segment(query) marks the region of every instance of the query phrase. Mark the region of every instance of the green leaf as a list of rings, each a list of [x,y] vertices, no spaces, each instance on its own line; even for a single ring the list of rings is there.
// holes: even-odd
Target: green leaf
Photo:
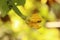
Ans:
[[[6,2],[8,1],[12,1],[10,0],[1,0],[0,3],[0,10],[2,14],[1,13],[1,17],[5,17],[11,8],[12,7],[9,7],[13,5],[8,3]],[[13,2],[13,3],[17,3],[17,5],[24,5],[25,4],[25,0],[12,0]],[[13,4],[14,5],[16,4]],[[15,8],[14,7],[14,9],[15,9]]]
[[[24,5],[26,0],[11,0],[15,3],[17,3],[17,5]]]
[[[7,4],[7,0],[2,0],[0,1],[0,5],[1,17],[2,17],[6,16],[9,10],[10,10]]]
[[[27,17],[23,15],[17,7],[12,0],[11,0],[8,2],[9,4],[16,13],[18,15],[23,19],[25,20],[26,18]]]

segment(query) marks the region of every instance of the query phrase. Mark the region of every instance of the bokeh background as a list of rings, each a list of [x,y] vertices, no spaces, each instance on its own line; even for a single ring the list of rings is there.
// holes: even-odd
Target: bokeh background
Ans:
[[[0,40],[60,40],[60,29],[55,27],[53,28],[48,28],[45,26],[46,22],[50,22],[59,21],[60,19],[60,0],[0,0]]]

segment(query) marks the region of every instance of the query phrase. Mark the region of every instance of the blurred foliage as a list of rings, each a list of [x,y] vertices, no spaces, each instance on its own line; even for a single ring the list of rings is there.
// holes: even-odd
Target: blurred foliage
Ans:
[[[53,5],[51,6],[54,12],[56,17],[59,18],[60,18],[60,4],[56,3],[53,3],[55,4],[51,4]]]
[[[2,14],[1,15],[3,18],[5,16],[10,9],[9,8],[7,4],[7,0],[1,0],[0,3],[0,10]]]
[[[15,3],[18,5],[24,5],[25,4],[25,0],[1,0],[0,3],[0,10],[2,14],[0,15],[3,17],[5,17],[9,11],[12,7],[14,5],[16,4]],[[13,2],[14,4],[12,4],[8,2]]]
[[[17,5],[23,5],[24,7],[25,1],[26,0],[11,0],[15,3],[17,3]]]
[[[33,13],[32,11],[34,11],[35,14],[35,11],[31,9],[34,9],[34,7],[36,7],[36,10],[39,5],[39,8],[38,8],[39,10],[38,10],[39,12],[36,12],[39,16],[38,17],[41,17],[42,19],[40,22],[38,21],[39,23],[36,24],[39,24],[40,27],[39,27],[39,29],[36,30],[36,29],[31,28],[32,27],[26,24],[26,22],[25,21],[27,21],[27,20],[22,20],[25,19],[24,15],[22,15],[20,11],[24,10],[24,8],[22,8],[22,10],[20,9],[21,6],[20,5],[24,6],[25,3],[25,0],[2,0],[2,1],[0,1],[0,9],[2,13],[1,15],[2,17],[5,17],[7,14],[7,12],[10,18],[11,21],[9,21],[5,23],[0,22],[1,28],[4,23],[4,29],[1,29],[4,30],[4,32],[6,31],[4,29],[7,29],[7,32],[9,32],[9,31],[13,31],[14,33],[10,34],[16,37],[18,36],[18,38],[21,38],[22,40],[56,40],[57,39],[58,40],[58,38],[57,38],[58,37],[58,33],[59,33],[58,30],[54,28],[50,29],[45,27],[45,24],[48,19],[49,21],[54,21],[55,20],[54,16],[52,14],[54,14],[53,12],[52,13],[49,11],[49,7],[47,6],[47,4],[44,4],[45,2],[44,0],[42,1],[43,4],[40,6],[40,4],[37,5],[35,5],[35,3],[33,4],[33,1],[35,1],[35,0],[28,0],[28,2],[27,2],[25,7],[28,7],[27,10],[24,11],[30,11],[30,13]],[[36,19],[33,19],[37,17],[35,15],[33,17],[31,20],[35,21],[36,22]],[[31,4],[29,3],[31,1],[32,3]],[[26,12],[26,14],[29,14]],[[51,14],[48,14],[48,13],[51,13]],[[24,19],[21,19],[21,17]],[[24,13],[24,12],[21,12]],[[34,25],[35,28],[35,25]],[[17,7],[17,6],[19,6]],[[11,10],[11,9],[13,9]],[[28,10],[28,9],[30,9]],[[19,14],[17,15],[17,14]],[[18,15],[20,15],[18,16]],[[43,1],[44,1],[44,2]],[[34,6],[33,6],[34,5]],[[53,8],[54,8],[54,7]],[[20,9],[20,10],[19,10]],[[31,10],[31,11],[30,11]],[[38,13],[39,13],[39,14]],[[29,15],[30,16],[30,15]],[[29,21],[29,20],[28,20]],[[37,27],[37,26],[36,26]],[[57,35],[57,36],[56,36]],[[55,36],[55,37],[54,36]],[[56,38],[56,39],[55,38]]]

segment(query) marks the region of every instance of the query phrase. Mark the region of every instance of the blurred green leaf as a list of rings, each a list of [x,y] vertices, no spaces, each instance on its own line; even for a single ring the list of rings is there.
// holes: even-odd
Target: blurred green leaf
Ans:
[[[8,11],[10,10],[7,4],[7,0],[1,0],[0,3],[0,7],[1,15],[3,18],[6,14],[7,16]]]
[[[17,5],[24,5],[26,0],[13,0],[14,3],[17,3]]]
[[[9,4],[13,7],[12,8],[16,13],[18,15],[23,19],[25,20],[26,18],[27,17],[23,15],[17,7],[12,0],[10,0]]]
[[[12,1],[10,0],[1,0],[0,3],[0,5],[1,17],[5,17],[11,8],[10,6],[13,6],[15,4],[9,4],[9,1]],[[17,5],[24,5],[25,4],[25,0],[12,0],[13,2],[13,3],[17,3]]]

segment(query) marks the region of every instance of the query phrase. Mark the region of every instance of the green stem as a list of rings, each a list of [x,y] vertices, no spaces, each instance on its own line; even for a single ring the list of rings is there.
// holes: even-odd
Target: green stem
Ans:
[[[25,20],[26,18],[27,17],[23,15],[13,2],[14,1],[10,0],[9,3],[12,7],[15,12],[23,19]]]

